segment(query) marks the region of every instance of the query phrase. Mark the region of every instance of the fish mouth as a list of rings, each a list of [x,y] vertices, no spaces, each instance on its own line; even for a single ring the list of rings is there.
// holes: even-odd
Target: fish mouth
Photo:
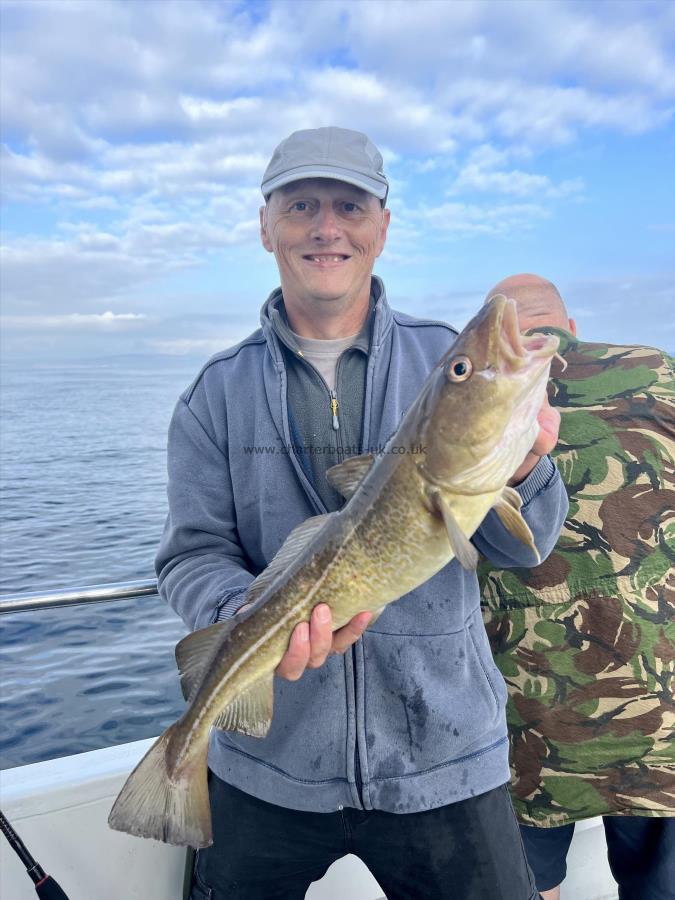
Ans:
[[[498,295],[501,300],[497,323],[498,335],[498,365],[503,374],[510,375],[529,374],[534,370],[543,368],[554,357],[559,345],[559,340],[555,335],[540,333],[529,335],[521,335],[515,300]]]

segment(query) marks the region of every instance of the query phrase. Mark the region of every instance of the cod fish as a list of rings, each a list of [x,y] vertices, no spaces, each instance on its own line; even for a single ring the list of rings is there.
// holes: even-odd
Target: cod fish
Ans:
[[[506,483],[529,451],[538,432],[537,415],[545,395],[551,359],[556,354],[558,339],[551,335],[520,336],[515,303],[498,294],[485,304],[439,362],[381,454],[352,457],[328,471],[329,481],[349,500],[341,510],[309,519],[293,530],[268,567],[253,581],[246,596],[252,605],[229,621],[215,624],[184,637],[175,648],[187,710],[163,733],[129,777],[108,816],[111,828],[173,844],[202,848],[213,843],[207,781],[208,738],[211,727],[263,737],[268,731],[272,716],[274,670],[287,648],[292,630],[322,601],[331,607],[335,630],[361,611],[373,611],[372,623],[385,606],[426,581],[455,557],[462,566],[475,569],[478,554],[469,539],[493,507],[506,528],[537,553],[531,533],[520,513],[520,496]],[[409,451],[386,452],[392,446]]]

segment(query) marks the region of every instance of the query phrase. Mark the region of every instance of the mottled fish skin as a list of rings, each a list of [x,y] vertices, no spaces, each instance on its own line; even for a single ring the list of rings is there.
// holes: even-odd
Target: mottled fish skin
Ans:
[[[382,454],[373,462],[343,509],[317,519],[317,529],[258,596],[252,584],[253,604],[233,619],[189,636],[177,647],[177,658],[196,641],[208,648],[198,675],[182,672],[190,703],[182,717],[168,730],[131,775],[108,820],[114,828],[175,843],[205,846],[212,842],[207,792],[199,807],[199,822],[161,794],[163,783],[168,794],[185,792],[185,782],[199,780],[204,795],[209,731],[222,710],[238,707],[221,726],[261,735],[270,726],[272,677],[296,625],[309,619],[314,606],[323,602],[331,606],[334,630],[341,627],[360,611],[380,612],[384,606],[421,585],[455,557],[458,542],[474,553],[467,541],[495,503],[515,502],[506,482],[530,449],[538,430],[536,415],[543,401],[550,363],[558,344],[557,338],[537,336],[521,342],[514,303],[499,295],[484,306],[437,365]],[[469,377],[453,373],[458,361],[469,360]],[[148,807],[160,805],[153,815],[140,807],[143,794]],[[265,707],[264,690],[269,690],[269,707]],[[390,447],[405,448],[405,452],[388,452]],[[522,531],[532,539],[522,518]],[[274,572],[275,560],[265,573]]]

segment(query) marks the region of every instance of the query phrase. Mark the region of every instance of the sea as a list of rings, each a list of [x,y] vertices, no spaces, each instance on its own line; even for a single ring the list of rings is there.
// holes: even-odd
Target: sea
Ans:
[[[169,357],[131,357],[65,362],[5,362],[0,368],[0,591],[2,595],[154,578],[153,559],[166,516],[166,435],[175,400],[198,372],[201,360]],[[184,709],[175,666],[174,645],[188,630],[172,610],[157,597],[141,597],[133,600],[0,615],[0,768],[6,768],[159,735]]]

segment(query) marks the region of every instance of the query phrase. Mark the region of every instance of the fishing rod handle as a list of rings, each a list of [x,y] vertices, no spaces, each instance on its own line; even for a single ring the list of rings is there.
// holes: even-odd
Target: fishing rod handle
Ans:
[[[35,885],[36,892],[40,900],[68,900],[68,897],[60,886],[51,876],[47,875],[40,882]]]
[[[2,812],[0,810],[0,828],[7,839],[11,847],[17,854],[21,860],[33,882],[37,884],[45,877],[45,873],[26,848],[22,841]]]
[[[7,839],[11,847],[17,854],[26,868],[28,874],[34,883],[36,892],[40,900],[69,900],[62,888],[51,876],[47,875],[31,855],[0,809],[0,829]]]

